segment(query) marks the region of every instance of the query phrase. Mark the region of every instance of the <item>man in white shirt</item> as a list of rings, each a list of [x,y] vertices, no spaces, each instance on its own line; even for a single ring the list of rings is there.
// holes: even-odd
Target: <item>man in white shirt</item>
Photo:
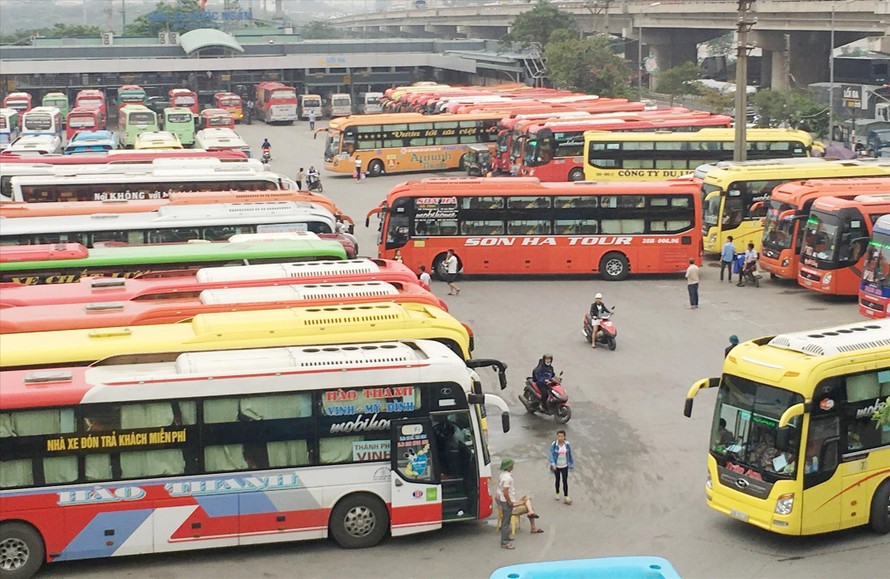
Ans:
[[[427,290],[430,290],[431,284],[431,276],[426,270],[425,266],[421,265],[420,268],[419,280],[422,287]]]
[[[515,498],[514,479],[513,481],[512,472],[514,465],[513,459],[506,457],[502,459],[500,467],[501,471],[498,479],[497,492],[496,498],[501,512],[501,525],[500,529],[501,537],[501,547],[505,549],[515,549],[510,537],[511,523]]]
[[[687,286],[690,304],[689,309],[698,309],[699,297],[698,291],[699,289],[699,268],[695,263],[694,259],[690,258],[688,267],[685,274],[687,281]]]
[[[455,254],[453,249],[448,249],[447,255],[444,263],[446,268],[446,278],[449,288],[448,295],[459,295],[461,290],[454,283],[457,277],[459,265],[458,259]]]

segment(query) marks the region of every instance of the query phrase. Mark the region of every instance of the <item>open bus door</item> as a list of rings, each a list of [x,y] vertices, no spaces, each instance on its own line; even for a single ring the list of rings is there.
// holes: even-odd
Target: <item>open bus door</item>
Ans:
[[[398,536],[440,529],[442,525],[442,496],[439,480],[438,466],[435,459],[437,455],[435,438],[429,417],[415,419],[393,420],[391,430],[391,536]]]

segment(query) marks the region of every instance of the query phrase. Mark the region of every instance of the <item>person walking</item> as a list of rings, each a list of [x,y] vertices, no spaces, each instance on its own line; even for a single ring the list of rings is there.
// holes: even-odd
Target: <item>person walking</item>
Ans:
[[[574,469],[574,462],[570,444],[566,439],[566,432],[563,430],[558,430],[556,440],[551,445],[549,455],[550,468],[555,477],[555,500],[560,500],[560,480],[562,480],[563,500],[566,505],[572,505],[568,490],[568,471]]]
[[[448,249],[446,258],[444,262],[446,269],[446,282],[448,283],[449,289],[448,295],[459,295],[461,290],[453,283],[456,281],[459,264],[453,249]]]
[[[739,339],[737,335],[731,335],[729,338],[729,345],[725,349],[725,359],[729,354],[739,343]]]
[[[697,309],[699,304],[699,268],[695,263],[694,258],[690,258],[688,267],[685,274],[690,304],[687,308],[691,309]]]
[[[308,117],[310,130],[314,131],[315,127],[316,119],[316,115],[314,111],[310,111]]]
[[[425,289],[429,291],[431,287],[431,276],[426,270],[425,266],[421,264],[420,268],[419,281],[421,286]]]
[[[724,270],[728,270],[728,282],[731,283],[732,272],[735,258],[735,250],[732,236],[727,236],[727,242],[722,246],[721,253],[720,282],[722,282],[724,278]]]
[[[512,473],[515,464],[513,458],[505,457],[501,461],[500,468],[501,472],[498,479],[496,498],[501,513],[500,540],[501,548],[513,550],[515,548],[510,537],[512,516],[525,514],[528,518],[530,523],[530,533],[535,534],[543,533],[543,529],[536,527],[536,519],[540,518],[533,510],[530,499],[526,494],[518,502],[515,497],[515,485]]]
[[[298,190],[302,190],[303,182],[305,175],[304,168],[300,167],[298,172],[297,173],[296,178],[296,182],[298,189]]]

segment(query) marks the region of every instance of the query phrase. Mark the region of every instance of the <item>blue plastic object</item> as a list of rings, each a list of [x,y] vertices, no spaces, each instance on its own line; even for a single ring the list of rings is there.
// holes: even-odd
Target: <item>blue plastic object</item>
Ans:
[[[682,579],[668,560],[652,556],[632,556],[556,561],[511,565],[497,569],[491,574],[489,579]]]
[[[735,257],[733,264],[733,273],[737,274],[741,272],[745,259],[745,254],[740,254]]]

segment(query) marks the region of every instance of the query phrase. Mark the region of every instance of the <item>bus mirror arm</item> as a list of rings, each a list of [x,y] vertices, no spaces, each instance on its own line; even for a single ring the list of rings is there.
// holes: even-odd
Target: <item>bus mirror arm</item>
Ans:
[[[712,388],[718,386],[720,382],[720,377],[713,377],[699,380],[692,385],[687,393],[684,408],[684,416],[691,417],[694,398],[701,389],[706,388]]]
[[[467,394],[468,403],[477,404],[494,405],[501,410],[502,422],[502,429],[505,434],[510,431],[510,416],[509,409],[505,401],[501,398],[495,395],[489,394],[484,394],[480,395],[472,393]]]
[[[808,409],[809,404],[799,403],[791,406],[783,412],[779,420],[778,428],[786,428],[794,417],[803,415]]]
[[[492,367],[498,377],[498,379],[501,390],[505,389],[507,386],[507,381],[506,374],[507,364],[495,359],[471,359],[466,361],[466,365],[470,368]]]

